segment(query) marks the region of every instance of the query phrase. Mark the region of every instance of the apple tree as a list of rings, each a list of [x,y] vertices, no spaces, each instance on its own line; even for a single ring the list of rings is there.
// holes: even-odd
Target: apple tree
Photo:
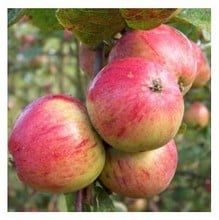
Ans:
[[[9,179],[8,183],[9,211],[142,211],[209,211],[211,198],[211,155],[210,142],[211,130],[210,126],[211,90],[210,82],[211,50],[211,13],[210,9],[154,9],[150,8],[146,9],[29,9],[8,9],[8,62],[9,70],[8,77]]]

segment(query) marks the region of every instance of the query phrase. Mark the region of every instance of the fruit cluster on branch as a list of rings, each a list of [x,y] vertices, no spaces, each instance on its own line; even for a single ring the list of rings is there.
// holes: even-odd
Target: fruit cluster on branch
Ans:
[[[73,97],[63,94],[48,95],[38,98],[24,109],[15,123],[9,138],[9,150],[13,157],[18,176],[23,182],[40,191],[56,192],[74,192],[87,186],[98,178],[105,187],[112,191],[121,195],[136,198],[143,198],[155,195],[165,190],[171,182],[176,170],[178,158],[177,149],[174,138],[178,131],[183,120],[191,126],[207,126],[209,115],[208,110],[201,103],[196,103],[184,114],[184,96],[192,86],[197,87],[204,86],[210,78],[210,68],[206,58],[197,44],[189,40],[186,36],[176,29],[162,23],[159,18],[159,23],[149,30],[129,30],[122,34],[113,47],[106,58],[105,65],[90,82],[87,92],[85,105]],[[82,70],[91,76],[95,65],[95,53],[93,49],[81,43],[80,48],[80,63]],[[132,12],[123,11],[123,15],[133,26],[136,21],[131,19]],[[137,11],[133,10],[135,19],[139,18]],[[63,17],[66,12],[59,11]],[[172,13],[167,13],[168,18]],[[104,146],[106,142],[108,147]]]

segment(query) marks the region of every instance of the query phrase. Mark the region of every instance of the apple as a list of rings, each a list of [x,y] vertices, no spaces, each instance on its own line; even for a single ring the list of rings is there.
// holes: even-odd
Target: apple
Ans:
[[[125,201],[127,203],[128,211],[133,212],[138,212],[145,211],[147,207],[147,199],[143,198],[126,198]]]
[[[185,112],[184,114],[184,118],[183,119],[186,124],[191,127],[200,127],[202,128],[207,126],[209,119],[209,113],[208,109],[203,103],[199,102],[193,102]]]
[[[159,27],[149,30],[138,30],[130,31],[123,35],[123,36],[112,49],[109,55],[109,63],[117,59],[128,57],[141,57],[149,59],[159,62],[167,67],[174,76],[178,82],[183,93],[184,94],[189,90],[196,76],[196,71],[197,65],[196,60],[191,42],[186,36],[176,29],[167,25],[160,25]]]
[[[93,73],[94,62],[95,58],[95,53],[94,49],[93,49],[86,45],[82,43],[80,43],[79,48],[79,63],[80,67],[87,75],[91,77]]]
[[[110,145],[122,151],[131,152],[136,152],[154,149],[162,146],[170,141],[176,134],[180,126],[184,111],[184,106],[183,97],[174,78],[166,68],[159,64],[143,58],[135,58],[131,57],[117,60],[105,66],[97,75],[91,83],[88,90],[86,101],[87,110],[92,123],[99,135]]]
[[[66,29],[64,29],[64,40],[66,41],[70,41],[72,38],[72,32]]]
[[[120,195],[129,197],[134,198],[144,198],[152,196],[160,193],[166,189],[169,185],[175,173],[177,165],[178,158],[177,149],[174,140],[171,140],[168,144],[164,145],[164,146],[154,150],[136,153],[128,153],[119,151],[113,148],[108,148],[106,154],[106,162],[103,170],[99,178],[103,185],[112,191]]]
[[[204,183],[204,188],[206,192],[211,192],[211,180],[210,179],[206,179]]]
[[[29,47],[32,47],[37,41],[36,35],[35,37],[33,34],[28,34],[26,35],[22,35],[21,38],[21,44],[23,49],[25,49]]]
[[[9,150],[13,157],[17,174],[21,181],[33,188],[39,191],[53,192],[57,193],[64,192],[70,192],[75,191],[87,186],[97,178],[103,168],[105,160],[105,152],[102,144],[99,138],[95,133],[91,126],[85,109],[81,102],[70,96],[61,94],[44,96],[29,104],[22,112],[17,119],[11,132],[9,139]]]
[[[198,45],[194,42],[192,42],[193,47],[197,58],[197,70],[196,77],[193,83],[192,87],[196,88],[203,87],[205,85],[206,85],[210,78],[211,72],[211,71],[207,58],[204,53]]]

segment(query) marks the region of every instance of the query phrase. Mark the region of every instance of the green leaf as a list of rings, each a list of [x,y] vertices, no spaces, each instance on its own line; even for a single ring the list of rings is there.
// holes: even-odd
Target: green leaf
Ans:
[[[97,211],[103,212],[104,211],[113,211],[115,208],[113,202],[113,201],[110,197],[108,193],[101,187],[99,186],[95,186],[94,190],[95,192],[95,198],[94,209]]]
[[[183,10],[176,16],[188,22],[201,29],[203,29],[210,33],[211,30],[211,9],[185,9]]]
[[[84,203],[83,206],[83,211],[86,212],[92,212],[93,210],[93,206],[89,204]]]
[[[136,29],[142,29],[142,30],[155,28],[156,27],[163,23],[165,23],[174,15],[179,11],[175,8],[167,8],[165,9],[120,9],[120,12],[122,16],[125,20],[129,28]]]
[[[59,23],[57,20],[56,15],[56,10],[58,9],[26,9],[25,14],[29,16],[30,18],[30,22],[37,27],[42,31],[46,32],[50,32],[55,31],[62,30],[63,28]]]
[[[10,26],[17,22],[20,18],[24,15],[25,9],[8,9],[8,26]]]
[[[82,42],[90,46],[95,47],[101,42],[105,40],[109,40],[113,35],[120,31],[125,27],[125,23],[119,12],[119,9],[58,9],[56,14],[59,21],[62,26],[67,29],[72,31],[76,37]]]
[[[211,29],[211,10],[209,9],[183,9],[183,10],[170,20],[169,23],[181,31],[191,39],[195,41],[202,38],[207,41],[211,40],[210,39]]]
[[[179,166],[182,166],[184,162],[188,163],[193,162],[196,160],[198,160],[202,152],[202,149],[197,146],[198,145],[193,145],[191,144],[190,146],[179,151]]]
[[[184,134],[186,132],[187,128],[187,124],[183,122],[180,126],[179,130],[178,130],[177,134]]]
[[[75,194],[73,193],[65,193],[64,196],[65,194],[65,199],[68,212],[74,212],[75,211],[74,204],[75,198]]]

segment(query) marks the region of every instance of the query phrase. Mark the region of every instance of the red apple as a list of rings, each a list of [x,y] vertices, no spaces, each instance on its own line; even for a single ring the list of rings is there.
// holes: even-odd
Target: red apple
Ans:
[[[95,51],[93,49],[82,43],[80,43],[79,48],[79,64],[81,69],[87,74],[91,77],[93,73],[94,62],[95,56]]]
[[[191,127],[206,127],[208,123],[209,119],[209,113],[208,109],[203,103],[199,102],[195,102],[193,103],[192,103],[186,111],[185,111],[183,120],[184,120],[186,124]]]
[[[183,97],[175,80],[168,70],[161,65],[143,58],[132,58],[134,57],[117,60],[109,64],[99,72],[92,82],[88,91],[86,104],[91,121],[96,130],[105,141],[112,146],[122,151],[131,152],[136,152],[154,149],[160,147],[170,141],[176,134],[180,126],[184,110],[184,106]]]
[[[66,29],[64,29],[64,40],[66,41],[70,41],[72,37],[72,32]]]
[[[23,49],[30,47],[32,47],[37,41],[36,35],[35,37],[33,34],[29,34],[27,35],[23,35],[21,38],[21,42],[22,48],[25,48]]]
[[[140,57],[147,58],[159,62],[169,68],[171,72],[176,78],[184,95],[188,90],[189,90],[195,78],[196,74],[196,70],[197,66],[192,45],[190,41],[187,37],[176,29],[167,25],[160,25],[159,27],[149,30],[142,31],[140,30],[130,31],[125,34],[117,43],[113,48],[109,56],[109,63],[117,59],[128,57]]]
[[[196,88],[203,87],[205,85],[206,85],[210,78],[211,72],[211,71],[207,58],[204,53],[201,49],[196,43],[192,42],[193,47],[197,58],[197,70],[196,77],[194,81],[192,86]]]
[[[204,183],[204,188],[207,192],[211,192],[211,180],[210,179],[206,179]]]
[[[110,148],[108,149],[106,155],[106,162],[103,170],[99,178],[105,187],[116,193],[121,195],[126,196],[133,198],[143,198],[155,195],[160,193],[166,189],[170,183],[174,175],[176,170],[178,157],[175,143],[172,139],[169,143],[162,147],[154,150],[137,153],[127,153],[115,150],[116,149]]]
[[[11,132],[9,139],[9,149],[14,159],[16,170],[21,181],[35,189],[40,191],[57,192],[71,192],[83,188],[95,180],[102,170],[105,160],[105,153],[102,144],[100,140],[92,129],[84,107],[79,101],[72,97],[67,95],[49,95],[40,98],[28,105],[19,116]]]

